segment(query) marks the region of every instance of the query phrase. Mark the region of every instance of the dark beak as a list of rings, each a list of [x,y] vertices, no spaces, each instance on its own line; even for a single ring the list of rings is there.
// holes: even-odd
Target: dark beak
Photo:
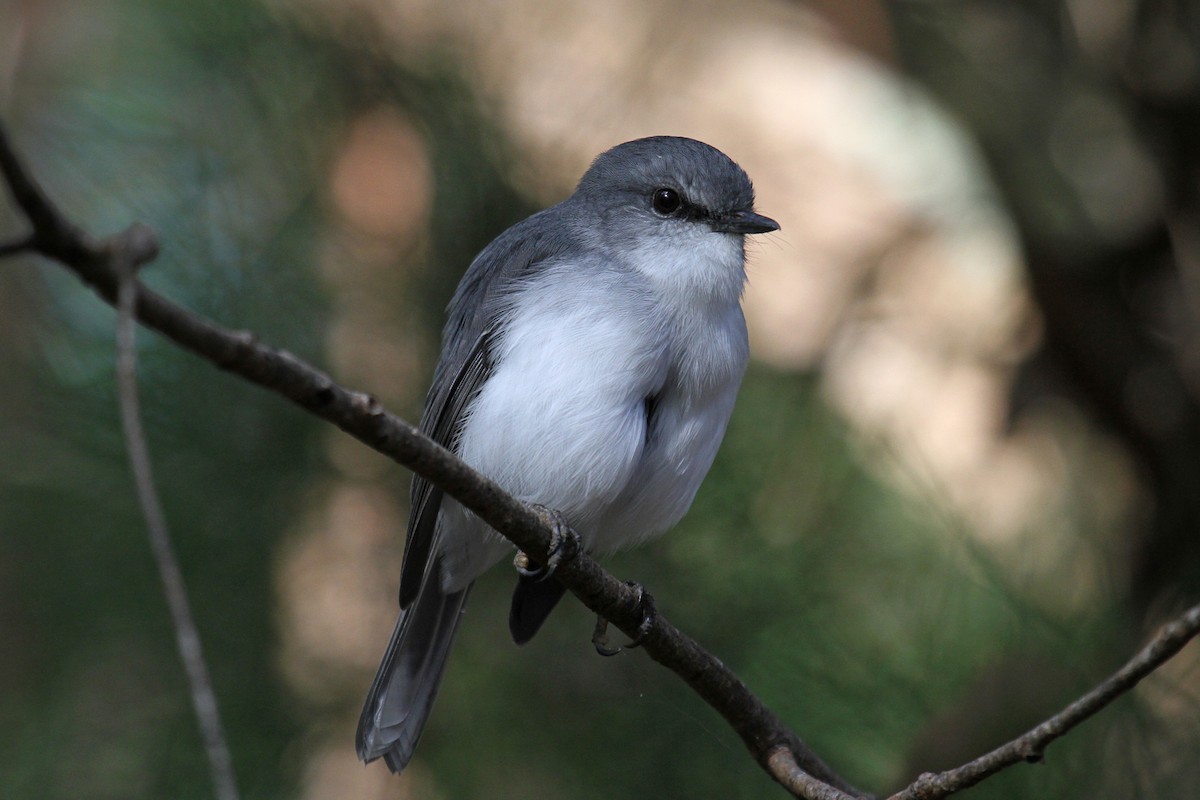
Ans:
[[[779,230],[780,226],[773,220],[765,216],[749,211],[735,211],[719,216],[711,222],[712,229],[716,232],[744,234],[752,234],[767,233]]]

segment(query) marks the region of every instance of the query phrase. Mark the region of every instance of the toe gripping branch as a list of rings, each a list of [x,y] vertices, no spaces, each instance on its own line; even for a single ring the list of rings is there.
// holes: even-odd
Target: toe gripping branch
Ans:
[[[512,562],[520,577],[540,582],[549,579],[563,562],[571,559],[581,550],[579,535],[570,527],[565,518],[560,512],[539,504],[532,504],[531,508],[551,527],[551,536],[546,564],[542,565],[535,562],[523,551],[519,551]]]
[[[634,639],[623,647],[619,646],[615,647],[610,646],[608,636],[609,621],[598,614],[592,638],[593,645],[599,655],[607,657],[615,656],[626,649],[632,649],[640,646],[652,628],[657,615],[653,597],[641,584],[627,580],[626,585],[634,590],[635,594],[634,608],[641,616],[637,634]]]

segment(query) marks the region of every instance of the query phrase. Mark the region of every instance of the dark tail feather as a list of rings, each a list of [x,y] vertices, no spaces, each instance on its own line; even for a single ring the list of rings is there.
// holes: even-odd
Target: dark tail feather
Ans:
[[[509,622],[510,632],[516,644],[522,645],[528,642],[538,631],[550,613],[562,598],[566,590],[562,583],[552,577],[521,575],[515,588],[510,609]]]
[[[382,756],[393,773],[400,773],[410,760],[432,708],[470,588],[448,594],[443,592],[439,581],[440,570],[431,568],[414,602],[402,611],[364,705],[356,735],[356,748],[360,759],[367,763]]]

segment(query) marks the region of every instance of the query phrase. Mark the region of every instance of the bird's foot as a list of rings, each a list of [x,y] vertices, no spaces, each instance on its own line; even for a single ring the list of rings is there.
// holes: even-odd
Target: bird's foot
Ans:
[[[540,504],[531,504],[531,509],[551,528],[551,537],[546,565],[537,564],[522,551],[517,552],[513,564],[518,574],[525,578],[542,581],[551,577],[563,561],[569,561],[581,550],[579,535],[573,530],[560,512]]]
[[[637,634],[632,640],[623,647],[610,647],[608,637],[608,631],[609,621],[598,614],[592,638],[592,643],[599,655],[607,657],[614,656],[626,649],[632,649],[641,645],[650,632],[656,619],[657,614],[653,598],[641,584],[630,581],[625,584],[636,591],[635,607],[641,616]]]

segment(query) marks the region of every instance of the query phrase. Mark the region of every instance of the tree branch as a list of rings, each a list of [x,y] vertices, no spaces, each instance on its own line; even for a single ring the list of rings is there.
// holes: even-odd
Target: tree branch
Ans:
[[[388,412],[371,396],[343,388],[322,372],[289,353],[261,344],[251,332],[228,330],[165,299],[131,278],[127,285],[136,318],[189,351],[242,378],[282,396],[433,482],[536,560],[546,561],[555,521],[521,503],[408,423]],[[732,726],[761,767],[793,795],[808,800],[842,800],[865,797],[823,763],[731,670],[658,613],[642,632],[641,593],[611,575],[581,551],[559,565],[555,575],[583,604],[641,642],[649,656],[681,677]],[[1126,692],[1164,663],[1200,632],[1199,605],[1169,625],[1119,672],[1053,717],[1017,739],[961,767],[936,775],[927,773],[888,800],[933,800],[958,792],[1017,762],[1039,759],[1046,746]],[[107,239],[94,241],[59,214],[17,159],[0,124],[0,170],[34,230],[23,246],[10,251],[29,249],[64,264],[110,304],[117,304],[122,258],[139,264],[153,257],[152,238],[140,224]]]
[[[1118,671],[1058,713],[1019,737],[962,766],[939,774],[925,773],[907,788],[892,796],[887,800],[937,800],[967,788],[1008,767],[1021,762],[1040,763],[1046,747],[1127,692],[1176,654],[1200,632],[1200,605],[1196,605],[1163,627],[1153,639]]]

